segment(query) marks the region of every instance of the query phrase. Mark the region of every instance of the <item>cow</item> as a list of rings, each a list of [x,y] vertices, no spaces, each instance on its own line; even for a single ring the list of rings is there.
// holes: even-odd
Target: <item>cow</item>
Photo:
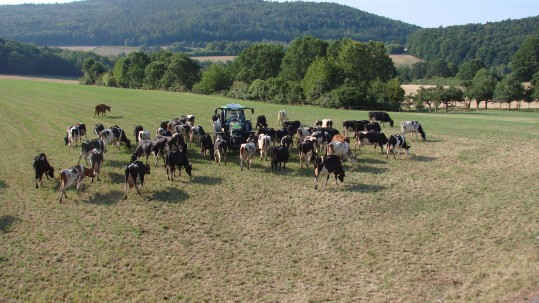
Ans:
[[[387,112],[368,112],[368,117],[370,122],[379,121],[383,124],[387,122],[389,123],[392,128],[394,124],[394,122],[390,117]]]
[[[271,146],[271,138],[269,135],[261,134],[258,137],[258,149],[260,152],[260,159],[261,161],[265,155],[265,160],[267,160],[268,154],[270,150]]]
[[[173,132],[181,134],[185,142],[187,142],[189,138],[191,131],[191,126],[187,124],[179,124],[175,126]],[[190,143],[191,145],[191,142]]]
[[[151,136],[149,131],[147,130],[143,130],[138,133],[137,141],[146,140],[150,140],[150,136]]]
[[[327,155],[336,155],[340,157],[343,161],[348,161],[352,163],[356,162],[355,158],[357,157],[351,152],[350,148],[349,143],[344,141],[332,141],[332,142],[328,144],[327,153]]]
[[[95,133],[97,138],[100,138],[100,133],[105,129],[103,125],[99,123],[95,125],[94,132]]]
[[[280,110],[278,113],[278,125],[282,125],[284,122],[288,121],[288,119],[287,112],[284,110]]]
[[[86,125],[83,123],[78,123],[74,126],[78,128],[79,132],[79,144],[82,140],[82,136],[84,136],[87,141],[87,132]]]
[[[175,176],[175,171],[176,165],[178,168],[179,175],[181,178],[181,168],[184,167],[186,173],[189,175],[190,179],[192,178],[192,166],[188,160],[185,152],[180,150],[175,150],[167,153],[165,164],[166,162],[167,178],[168,180],[173,181],[173,177]]]
[[[292,136],[288,135],[287,135],[283,137],[282,137],[280,142],[281,144],[281,146],[286,146],[289,150],[291,145],[292,147],[293,141]]]
[[[284,137],[288,135],[289,135],[288,130],[285,128],[281,128],[283,129],[277,130],[275,132],[275,137],[273,137],[275,143],[275,141],[276,141],[280,142],[282,139]]]
[[[104,146],[105,148],[103,141],[102,141],[98,139],[94,139],[90,141],[83,141],[81,144],[81,149],[79,159],[77,164],[80,164],[81,159],[84,157],[87,165],[88,163],[88,156],[93,149],[97,149],[101,151],[102,152],[104,152]]]
[[[373,132],[357,131],[356,134],[356,139],[355,150],[357,150],[358,146],[360,147],[363,145],[374,145],[375,150],[377,145],[381,147],[382,153],[383,151],[383,146],[388,142],[388,138],[386,136],[383,132]]]
[[[65,139],[64,137],[65,145],[68,145],[73,148],[77,147],[78,141],[80,141],[80,133],[78,127],[74,126],[71,126],[67,128],[67,133]]]
[[[345,120],[347,121],[343,121],[343,134],[347,137],[350,131],[355,132],[355,124],[356,120]]]
[[[172,132],[164,128],[158,128],[156,132],[156,134],[155,138],[157,139],[158,135],[159,136],[171,137],[172,136]]]
[[[261,115],[257,117],[257,122],[255,127],[258,129],[261,128],[267,128],[268,126],[266,118],[264,115]]]
[[[276,138],[276,133],[275,129],[271,128],[260,128],[257,134],[259,137],[262,133],[263,134],[270,136],[272,141],[274,141]]]
[[[146,164],[148,164],[148,159],[151,154],[153,154],[155,159],[155,166],[157,166],[160,155],[164,160],[164,153],[167,141],[167,138],[161,138],[155,141],[147,140],[142,140],[138,143],[136,148],[131,157],[131,162],[133,162],[140,158],[142,155],[146,155]]]
[[[133,188],[134,187],[139,195],[141,194],[140,190],[144,183],[144,179],[146,174],[150,175],[150,167],[144,164],[140,161],[134,161],[126,166],[125,171],[125,194],[124,199],[127,199],[128,187]]]
[[[212,117],[212,122],[218,121],[219,119],[219,115],[218,114],[214,114]]]
[[[201,139],[205,134],[205,132],[202,126],[193,126],[190,133],[190,148],[193,141],[195,144],[195,146],[200,146]]]
[[[168,151],[171,151],[176,149],[178,150],[187,151],[187,145],[184,140],[182,135],[178,133],[174,133],[171,138],[166,138],[166,143]]]
[[[195,117],[196,116],[188,114],[190,115],[182,115],[179,120],[181,124],[186,124],[192,127],[194,126],[195,121]]]
[[[333,127],[333,121],[330,119],[323,119],[322,122],[322,127],[331,128]]]
[[[99,117],[101,113],[104,117],[106,115],[106,111],[109,111],[110,113],[111,107],[104,104],[98,104],[100,105],[96,105],[95,108],[94,119],[96,115]]]
[[[103,162],[103,151],[99,149],[95,148],[89,152],[87,158],[87,163],[89,163],[90,167],[94,172],[96,177],[97,177],[97,181],[99,181],[100,170]],[[92,182],[93,184],[94,177],[92,177]]]
[[[169,122],[168,120],[166,121],[162,121],[160,124],[160,128],[164,129],[168,129],[167,128]]]
[[[329,178],[329,176],[332,172],[334,175],[336,184],[338,184],[337,179],[338,179],[342,182],[344,182],[345,173],[343,169],[340,157],[333,155],[324,157],[316,158],[314,162],[315,171],[314,169],[315,177],[315,190],[318,189],[318,181],[320,176],[327,175],[326,184],[327,185]]]
[[[137,144],[140,140],[139,137],[139,133],[143,131],[144,130],[143,126],[139,125],[137,125],[136,127],[135,125],[134,132],[134,136]]]
[[[79,193],[82,183],[82,182],[85,177],[89,177],[93,178],[95,177],[95,173],[92,169],[86,168],[81,165],[77,165],[70,168],[62,170],[59,175],[60,183],[60,198],[59,202],[62,203],[63,197],[67,198],[65,191],[70,187],[76,184],[77,193]]]
[[[340,134],[337,134],[333,136],[331,140],[332,142],[334,141],[341,142],[345,142],[350,143],[350,142],[349,138],[345,136]]]
[[[289,156],[289,150],[287,146],[281,145],[282,146],[274,147],[274,149],[273,147],[271,160],[272,172],[276,173],[277,171],[277,167],[279,167],[279,171],[281,171],[281,165],[283,170],[287,169],[286,168],[286,163],[288,162]]]
[[[415,137],[417,140],[417,134],[419,133],[424,141],[426,141],[426,134],[423,129],[421,125],[418,121],[405,121],[401,122],[401,131],[404,136],[407,133],[415,133]]]
[[[304,141],[306,142],[301,142],[298,146],[299,155],[300,167],[303,168],[303,162],[301,161],[305,161],[307,167],[308,167],[312,159],[316,158],[316,154],[315,145],[313,141]]]
[[[218,164],[220,167],[221,159],[222,157],[223,159],[226,167],[227,160],[227,156],[228,144],[223,138],[221,135],[216,135],[216,137],[214,147],[214,156],[215,160]]]
[[[42,178],[44,173],[48,181],[54,179],[54,169],[49,163],[45,154],[46,153],[41,153],[33,159],[33,161],[32,165],[35,172],[35,188],[38,189],[38,180],[42,187],[43,182]]]
[[[295,134],[296,134],[297,142],[297,146],[299,146],[301,142],[303,142],[307,136],[309,136],[312,134],[313,130],[311,127],[305,127],[301,128],[298,128]]]
[[[215,154],[213,141],[210,135],[206,134],[207,135],[202,136],[200,143],[201,149],[200,157],[201,159],[205,159],[206,153],[209,152],[210,158],[210,160],[214,160],[214,154]]]
[[[399,134],[395,135],[391,135],[388,140],[386,144],[386,159],[388,158],[390,150],[393,154],[395,160],[396,159],[395,155],[394,150],[397,149],[397,155],[400,159],[400,152],[402,148],[408,156],[410,146],[406,143],[404,134]]]
[[[369,124],[370,123],[369,120],[356,120],[354,124],[354,134],[358,131],[365,131],[365,125]]]
[[[240,149],[240,163],[241,171],[243,171],[243,162],[247,162],[247,169],[251,169],[252,161],[256,154],[256,146],[252,139],[251,139],[246,143],[241,144]]]
[[[381,130],[380,124],[376,122],[371,122],[369,123],[364,125],[364,131],[376,131],[380,132]]]
[[[283,123],[283,127],[286,128],[289,134],[292,135],[296,134],[297,130],[301,127],[301,122],[299,121],[287,121]]]
[[[100,133],[100,137],[103,142],[105,146],[105,153],[106,151],[106,145],[108,144],[112,144],[116,145],[119,150],[122,141],[123,142],[124,142],[128,148],[131,148],[130,140],[126,137],[125,132],[120,128],[116,126],[114,126],[109,129],[105,129]]]

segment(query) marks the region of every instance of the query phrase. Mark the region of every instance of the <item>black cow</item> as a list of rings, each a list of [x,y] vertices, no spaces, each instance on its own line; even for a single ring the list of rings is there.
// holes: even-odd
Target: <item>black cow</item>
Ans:
[[[105,129],[103,125],[99,123],[95,125],[94,132],[98,138],[100,137],[100,133]]]
[[[257,122],[255,127],[258,129],[263,128],[267,128],[268,126],[266,118],[264,115],[261,115],[257,117]]]
[[[288,135],[289,135],[288,130],[285,128],[281,128],[283,129],[277,130],[275,132],[275,137],[273,137],[274,140],[280,142],[282,139],[284,137]]]
[[[298,129],[301,127],[301,122],[299,121],[286,121],[284,122],[283,123],[283,127],[287,129],[289,134],[291,135],[296,134]]]
[[[81,143],[81,149],[78,164],[80,164],[81,159],[84,157],[86,164],[88,164],[88,160],[87,158],[89,154],[93,149],[97,149],[101,151],[102,152],[104,152],[105,147],[103,141],[102,141],[98,139],[94,139],[90,141],[85,141]]]
[[[164,129],[168,129],[167,128],[169,122],[168,120],[166,121],[162,121],[160,124],[160,128]]]
[[[275,129],[271,128],[260,128],[257,134],[257,135],[264,134],[270,136],[273,142],[276,138],[276,133]]]
[[[387,112],[370,112],[368,113],[369,121],[371,122],[375,121],[379,121],[383,123],[388,122],[392,128],[394,123],[394,122],[390,117]]]
[[[187,145],[182,135],[178,133],[176,133],[168,140],[167,141],[167,145],[168,151],[177,150],[187,151]]]
[[[131,188],[135,187],[137,194],[141,195],[140,188],[143,186],[145,174],[150,174],[150,167],[144,164],[140,161],[135,161],[126,166],[125,173],[125,194],[124,199],[128,199],[127,198],[128,187]]]
[[[82,140],[82,136],[85,136],[86,141],[87,139],[87,132],[86,125],[83,123],[77,123],[76,127],[78,128],[79,132],[79,142],[83,141]]]
[[[335,176],[335,181],[338,185],[337,178],[342,182],[344,181],[345,173],[343,169],[340,157],[335,155],[331,155],[324,157],[318,158],[314,161],[315,173],[315,191],[318,187],[318,180],[320,176],[327,175],[326,184],[327,185],[329,178],[330,173],[333,173]]]
[[[175,176],[175,171],[176,165],[178,168],[180,178],[181,176],[181,169],[183,165],[184,169],[191,179],[192,175],[192,166],[188,160],[185,152],[179,150],[175,150],[168,153],[166,157],[166,161],[167,177],[168,180],[173,181],[173,176]],[[169,173],[170,170],[170,175]]]
[[[43,174],[45,174],[48,181],[54,179],[54,169],[49,163],[45,154],[46,153],[41,153],[33,159],[33,166],[35,173],[35,184],[36,190],[38,187],[38,179],[41,186],[42,184],[42,178]]]
[[[286,146],[288,150],[293,143],[293,140],[291,136],[289,135],[285,135],[287,136],[282,137],[280,142],[281,144],[281,146]]]
[[[205,159],[206,153],[209,152],[210,158],[212,160],[214,160],[214,155],[215,151],[214,150],[214,144],[211,136],[207,134],[203,136],[202,135],[201,144],[201,152],[200,157],[203,159]]]
[[[407,155],[410,147],[407,143],[406,144],[405,137],[403,134],[399,134],[395,135],[391,135],[388,140],[386,144],[386,159],[388,158],[390,150],[393,154],[395,160],[396,159],[394,151],[394,149],[397,149],[397,155],[400,159],[400,153],[401,149],[405,149],[404,150]]]
[[[380,132],[381,130],[380,124],[376,122],[372,122],[364,125],[364,131],[376,131]]]
[[[143,155],[146,155],[146,164],[148,164],[148,159],[151,154],[153,154],[155,158],[155,166],[157,166],[158,160],[160,155],[164,160],[164,153],[167,141],[166,137],[155,141],[147,140],[142,140],[138,143],[136,148],[131,157],[131,162],[135,161]]]
[[[348,136],[349,132],[355,132],[355,126],[356,120],[345,120],[347,121],[343,121],[343,134],[346,136]]]
[[[103,162],[103,151],[96,148],[89,152],[87,159],[87,163],[89,162],[90,167],[94,172],[97,179],[99,181],[100,170]],[[92,175],[92,184],[94,179]]]
[[[272,172],[276,173],[277,171],[277,167],[279,167],[279,171],[281,171],[281,165],[284,171],[286,168],[286,163],[288,162],[289,156],[289,150],[286,146],[280,145],[282,146],[274,147],[274,149],[273,147],[271,160]]]
[[[383,151],[383,147],[388,141],[388,140],[386,136],[383,132],[377,132],[373,131],[369,132],[362,131],[358,131],[357,133],[356,131],[356,140],[355,149],[356,151],[358,146],[367,145],[374,145],[375,150],[377,145],[381,147],[382,153]]]
[[[139,141],[139,132],[143,131],[144,130],[143,126],[139,125],[137,125],[136,127],[135,125],[134,134],[136,141],[137,144]]]

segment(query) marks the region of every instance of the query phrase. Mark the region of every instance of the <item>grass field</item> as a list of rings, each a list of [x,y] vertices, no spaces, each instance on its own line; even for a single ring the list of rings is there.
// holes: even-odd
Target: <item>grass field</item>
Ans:
[[[164,166],[153,167],[139,196],[130,190],[128,200],[123,200],[123,171],[132,151],[123,146],[106,152],[101,181],[86,182],[81,196],[70,189],[63,204],[58,203],[59,179],[44,182],[44,188],[34,189],[32,158],[44,151],[57,172],[77,163],[79,151],[63,145],[66,127],[77,122],[122,126],[133,141],[133,126],[140,124],[154,132],[161,121],[192,113],[207,131],[214,107],[236,101],[220,97],[15,80],[0,80],[0,132],[2,136],[0,173],[0,302],[433,302],[505,302],[533,300],[539,284],[539,209],[538,204],[539,114],[528,112],[486,111],[455,114],[390,113],[394,121],[420,120],[427,133],[428,142],[410,141],[412,155],[393,160],[368,147],[358,151],[358,165],[345,164],[345,182],[338,185],[331,181],[315,192],[312,168],[300,170],[295,148],[291,149],[292,159],[284,173],[272,175],[269,163],[256,159],[252,170],[240,172],[238,153],[233,152],[226,167],[197,158],[194,147],[188,154],[195,171],[192,181],[185,174],[173,182],[167,181]],[[365,119],[368,113],[245,102],[240,103],[255,107],[255,115],[264,114],[275,128],[277,110],[286,109],[290,117],[309,125],[320,118],[332,118],[338,126],[347,119]],[[105,117],[93,118],[94,105],[104,102],[113,108]],[[386,125],[383,129],[388,135],[399,131]]]

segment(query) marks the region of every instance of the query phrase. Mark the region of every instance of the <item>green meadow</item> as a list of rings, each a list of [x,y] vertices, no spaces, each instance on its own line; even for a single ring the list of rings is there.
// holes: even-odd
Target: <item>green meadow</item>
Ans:
[[[397,127],[382,126],[387,135],[399,133],[398,123],[405,120],[420,120],[427,134],[427,142],[408,138],[411,153],[395,160],[368,146],[356,151],[358,164],[345,163],[346,176],[343,184],[323,180],[315,191],[313,167],[300,169],[296,147],[291,149],[291,159],[284,172],[272,174],[269,161],[256,159],[251,170],[240,171],[238,151],[230,152],[227,166],[198,158],[199,148],[188,149],[194,175],[191,181],[186,174],[169,182],[162,162],[152,167],[139,197],[132,189],[124,201],[124,169],[134,148],[107,149],[100,181],[85,180],[81,195],[69,188],[64,204],[59,204],[59,171],[77,164],[80,150],[63,145],[66,128],[81,121],[88,126],[88,139],[94,139],[93,126],[98,123],[123,127],[134,146],[133,126],[141,124],[153,134],[161,122],[185,114],[196,115],[196,123],[211,133],[211,117],[216,107],[229,103],[239,103],[256,108],[252,119],[265,114],[271,127],[277,128],[277,112],[284,108],[291,119],[311,126],[316,119],[331,118],[339,130],[344,120],[367,120],[367,112],[324,109],[232,100],[217,96],[98,87],[19,80],[0,80],[0,295],[1,302],[437,302],[507,302],[539,289],[539,165],[539,113],[492,110],[445,114],[390,113]],[[54,180],[35,190],[32,159],[44,151],[57,172]],[[94,117],[94,107],[101,102],[112,107],[105,117]]]

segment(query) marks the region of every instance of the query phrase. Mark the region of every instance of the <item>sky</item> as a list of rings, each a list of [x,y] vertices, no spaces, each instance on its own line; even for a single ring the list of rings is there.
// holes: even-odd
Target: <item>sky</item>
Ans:
[[[511,19],[519,19],[527,17],[539,16],[539,0],[442,0],[408,0],[406,1],[400,0],[325,0],[311,2],[332,2],[347,5],[361,10],[367,12],[427,28],[443,26],[462,25],[472,23],[477,23],[496,22]],[[60,3],[73,2],[73,0],[0,0],[0,4],[45,3]],[[282,2],[287,0],[276,0]]]

